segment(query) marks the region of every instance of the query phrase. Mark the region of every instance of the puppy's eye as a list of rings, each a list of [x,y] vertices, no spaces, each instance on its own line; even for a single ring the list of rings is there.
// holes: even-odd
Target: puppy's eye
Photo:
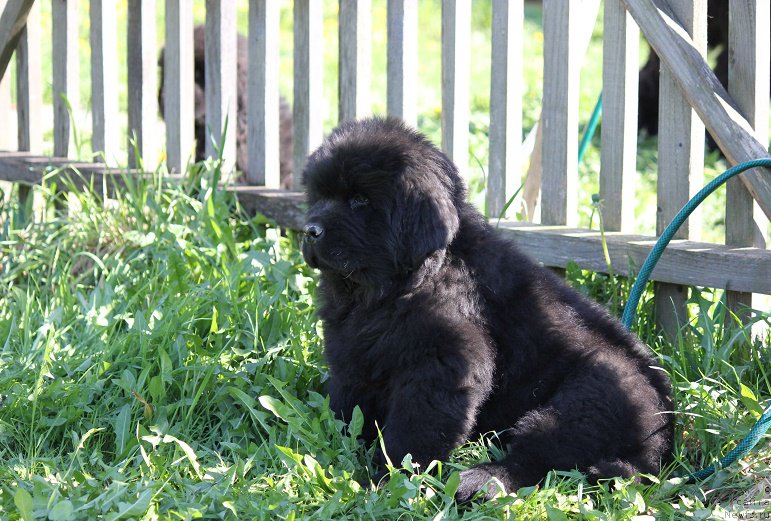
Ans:
[[[369,205],[369,199],[361,195],[354,195],[349,201],[351,209],[356,209],[365,206]]]

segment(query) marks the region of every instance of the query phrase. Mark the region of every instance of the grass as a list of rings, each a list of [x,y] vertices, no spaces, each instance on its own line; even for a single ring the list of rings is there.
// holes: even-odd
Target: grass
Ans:
[[[771,451],[763,442],[759,452],[701,484],[686,484],[672,477],[709,463],[749,429],[771,392],[769,338],[751,340],[743,330],[720,328],[725,316],[719,292],[693,292],[694,319],[674,344],[656,336],[650,300],[643,304],[636,328],[662,359],[677,388],[677,462],[648,486],[615,479],[590,487],[577,472],[551,473],[544,483],[486,503],[459,506],[452,501],[457,469],[501,455],[496,448],[479,439],[455,451],[453,458],[420,474],[405,460],[382,491],[363,488],[357,483],[365,474],[373,450],[356,442],[360,418],[347,425],[332,417],[324,391],[327,370],[321,355],[323,335],[314,312],[315,274],[303,263],[294,234],[281,235],[261,218],[246,217],[227,193],[215,189],[216,161],[195,165],[180,185],[165,184],[161,175],[150,181],[130,184],[108,208],[89,190],[69,192],[70,213],[57,215],[51,206],[22,227],[14,203],[5,203],[0,212],[0,283],[4,289],[0,301],[0,518],[5,519],[393,519],[445,519],[564,518],[611,519],[729,516],[762,504],[763,477],[771,472]],[[575,287],[619,313],[631,282],[570,268],[567,275]],[[769,322],[769,315],[757,313],[754,320]]]

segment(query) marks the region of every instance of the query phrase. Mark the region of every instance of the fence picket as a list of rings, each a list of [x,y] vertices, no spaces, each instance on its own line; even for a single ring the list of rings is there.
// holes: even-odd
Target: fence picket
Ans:
[[[164,78],[163,90],[164,114],[166,125],[166,138],[167,164],[169,169],[178,173],[183,171],[189,158],[194,154],[193,146],[194,138],[194,97],[193,0],[165,0],[165,11]]]
[[[118,148],[118,97],[117,42],[117,14],[112,3],[101,0],[90,0],[91,86],[91,106],[93,131],[92,138],[92,148],[96,154],[100,152],[104,162],[115,159]]]
[[[442,149],[455,163],[464,177],[468,164],[468,129],[470,116],[469,97],[470,71],[470,50],[471,0],[442,0]]]
[[[280,185],[279,156],[279,85],[277,72],[279,68],[279,39],[280,15],[278,3],[268,0],[251,0],[249,7],[249,57],[248,100],[249,104],[248,111],[249,166],[247,180],[249,185],[262,185],[274,188]]]
[[[417,78],[417,39],[418,19],[417,0],[388,0],[387,28],[387,114],[403,119],[408,125],[417,126],[416,90]]]
[[[657,216],[656,231],[659,236],[680,209],[703,185],[704,141],[704,125],[678,88],[669,70],[662,65],[660,78],[657,199]],[[672,339],[680,327],[686,323],[687,286],[658,283],[655,287],[657,324]],[[706,54],[707,0],[687,0],[672,5],[679,20],[684,24],[684,28],[693,39],[702,55]],[[676,239],[698,239],[700,227],[700,212],[695,211],[675,235]]]
[[[206,117],[206,139],[205,152],[207,156],[216,157],[221,156],[224,162],[222,171],[228,173],[235,169],[237,121],[236,59],[237,53],[236,6],[232,0],[206,0],[205,47],[205,76],[206,88],[205,95]]]
[[[0,73],[0,114],[10,114],[11,110],[11,105],[10,74],[4,74]],[[0,129],[0,149],[9,150],[13,148],[11,129],[9,125],[3,125]],[[2,14],[6,6],[6,0],[0,0],[0,14]]]
[[[490,108],[489,156],[489,164],[486,191],[487,214],[492,217],[500,215],[509,197],[514,194],[521,181],[522,154],[521,149],[522,131],[523,59],[524,6],[523,0],[493,0],[492,9],[492,40]]]
[[[630,231],[634,220],[634,187],[636,176],[639,30],[620,0],[606,0],[604,6],[603,53],[603,108],[600,185],[604,227],[611,231]]]
[[[339,0],[339,79],[338,83],[339,93],[339,121],[353,120],[366,116],[370,109],[369,97],[371,88],[371,19],[372,15],[371,0]]]
[[[578,186],[577,158],[578,150],[578,113],[579,71],[581,56],[577,55],[578,24],[580,15],[585,6],[583,1],[544,0],[543,24],[544,28],[544,66],[542,122],[543,126],[541,223],[553,225],[576,225],[578,216],[576,195]]]
[[[299,188],[301,180],[301,176],[308,154],[320,144],[322,139],[322,118],[323,26],[322,3],[315,0],[294,0],[294,102],[293,106],[294,140],[293,187]]]
[[[79,98],[78,91],[79,69],[77,17],[77,0],[52,0],[52,61],[53,83],[54,131],[54,155],[58,157],[68,157],[73,146],[71,141],[70,116],[67,105],[68,102],[73,113],[77,113],[78,102]]]
[[[36,3],[29,11],[25,28],[21,34],[16,52],[16,85],[18,129],[18,151],[39,151],[41,147],[42,135],[41,123],[42,87],[43,83],[41,61],[41,29],[40,8]]]
[[[127,58],[128,76],[128,160],[130,168],[138,168],[141,160],[144,164],[151,165],[155,163],[155,123],[157,119],[157,60],[156,51],[155,4],[154,0],[128,0]],[[133,140],[140,157],[136,157]]]
[[[768,0],[747,0],[742,2],[729,2],[728,91],[736,102],[739,110],[752,127],[756,138],[762,143],[768,143],[769,106],[768,102],[769,82],[769,71],[770,9]],[[750,193],[738,178],[727,181],[726,190],[726,230],[725,241],[727,245],[766,248],[765,232],[768,226],[768,220],[755,203]],[[728,308],[745,322],[753,303],[752,293],[727,291],[726,298]]]

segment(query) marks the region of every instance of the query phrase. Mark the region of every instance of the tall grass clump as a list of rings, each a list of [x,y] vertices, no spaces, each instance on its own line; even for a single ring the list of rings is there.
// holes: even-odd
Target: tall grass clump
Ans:
[[[455,451],[452,460],[418,471],[409,461],[395,462],[389,481],[376,490],[366,486],[373,449],[357,442],[363,419],[359,413],[348,425],[333,417],[323,388],[328,373],[321,354],[323,332],[314,313],[315,276],[302,261],[295,234],[274,227],[262,217],[246,216],[229,193],[218,188],[218,161],[193,164],[184,177],[172,180],[161,172],[143,179],[125,177],[115,186],[84,186],[78,175],[64,183],[66,204],[36,206],[36,214],[22,221],[17,203],[5,197],[0,216],[0,519],[506,519],[633,519],[729,516],[755,508],[770,466],[767,442],[751,457],[701,484],[687,484],[674,476],[711,462],[748,429],[771,391],[769,338],[752,338],[746,329],[722,327],[726,319],[719,292],[693,291],[693,320],[674,343],[663,340],[654,330],[650,300],[643,303],[636,327],[662,360],[676,387],[678,436],[674,465],[645,482],[615,479],[591,487],[578,472],[555,472],[539,485],[488,502],[459,506],[452,500],[459,468],[502,455],[496,443],[476,439]],[[627,279],[585,272],[573,266],[567,271],[572,285],[619,313],[631,284]],[[53,200],[56,190],[51,186],[36,189],[38,199]],[[755,322],[768,321],[768,314],[756,313]]]

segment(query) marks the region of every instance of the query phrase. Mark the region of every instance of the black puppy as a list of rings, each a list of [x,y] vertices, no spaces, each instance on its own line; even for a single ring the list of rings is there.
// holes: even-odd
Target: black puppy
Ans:
[[[205,94],[205,26],[199,25],[194,28],[194,121],[196,145],[196,162],[205,159],[206,140],[210,138],[206,125]],[[248,172],[248,149],[247,126],[248,94],[247,84],[248,74],[248,51],[246,38],[239,34],[237,38],[237,115],[236,138],[236,168],[242,172]],[[280,96],[279,117],[279,128],[275,130],[279,133],[279,155],[281,188],[291,188],[293,141],[293,126],[291,109],[284,98]],[[159,60],[160,76],[158,98],[161,115],[164,116],[164,55],[162,49]]]
[[[467,201],[465,186],[452,162],[423,136],[396,120],[372,119],[340,125],[310,157],[304,175],[309,207],[302,252],[309,265],[320,270],[320,315],[324,323],[325,353],[331,372],[328,389],[332,409],[346,421],[357,404],[365,416],[364,439],[376,439],[376,423],[382,430],[387,453],[397,464],[408,453],[420,464],[446,459],[451,450],[483,433],[498,432],[510,447],[510,455],[501,461],[479,465],[463,472],[457,498],[465,501],[481,490],[490,495],[495,489],[488,483],[495,477],[510,491],[539,482],[550,469],[581,469],[595,478],[657,472],[672,450],[672,403],[669,381],[646,347],[600,307],[581,296],[548,271],[520,254],[512,243],[502,238]]]

